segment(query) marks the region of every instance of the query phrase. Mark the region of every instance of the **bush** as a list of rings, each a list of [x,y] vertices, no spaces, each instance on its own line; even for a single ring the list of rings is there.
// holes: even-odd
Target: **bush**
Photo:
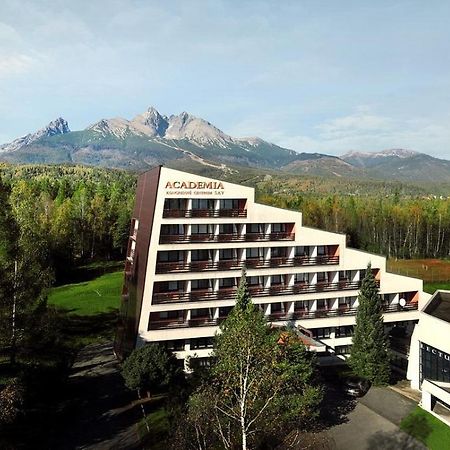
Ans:
[[[0,426],[13,424],[22,413],[23,412],[24,396],[24,389],[19,380],[16,378],[9,381],[5,388],[0,393]]]
[[[122,369],[122,375],[125,381],[125,384],[130,390],[141,389],[149,391],[157,391],[166,388],[180,375],[181,371],[177,366],[175,357],[164,348],[156,344],[149,344],[133,351],[123,364]]]

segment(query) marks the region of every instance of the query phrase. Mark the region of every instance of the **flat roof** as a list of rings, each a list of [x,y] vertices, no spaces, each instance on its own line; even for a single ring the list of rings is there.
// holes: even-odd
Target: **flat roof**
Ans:
[[[450,291],[436,291],[425,308],[423,312],[427,314],[445,321],[450,323]]]

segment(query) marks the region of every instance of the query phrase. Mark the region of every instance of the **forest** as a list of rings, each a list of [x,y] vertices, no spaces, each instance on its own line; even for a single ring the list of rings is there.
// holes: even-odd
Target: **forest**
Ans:
[[[50,268],[54,282],[64,281],[74,267],[100,260],[122,260],[125,255],[137,175],[126,171],[65,165],[57,166],[29,165],[23,166],[0,165],[1,182],[13,216],[22,233],[29,233],[42,250],[41,256],[44,266]],[[393,182],[391,186],[374,184],[372,193],[365,190],[363,194],[341,190],[332,194],[320,189],[304,189],[309,184],[328,186],[328,180],[297,178],[284,183],[273,178],[262,182],[256,178],[254,182],[246,183],[256,187],[257,202],[302,212],[304,225],[346,234],[350,246],[392,257],[404,258],[429,257],[448,257],[450,253],[450,198],[411,191],[404,193]],[[358,191],[353,180],[349,188]]]

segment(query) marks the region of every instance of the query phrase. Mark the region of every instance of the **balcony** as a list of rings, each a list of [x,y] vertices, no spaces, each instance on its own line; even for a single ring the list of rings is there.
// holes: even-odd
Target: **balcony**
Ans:
[[[213,209],[163,209],[163,218],[228,218],[247,218],[247,210],[239,208],[234,208],[232,209],[221,209],[217,210]]]
[[[225,270],[240,269],[244,267],[249,268],[266,268],[289,267],[295,267],[305,265],[324,265],[339,264],[339,256],[322,256],[320,257],[311,257],[299,259],[297,258],[285,258],[279,257],[268,260],[264,260],[264,258],[249,258],[245,261],[236,259],[230,260],[223,260],[216,262],[210,260],[206,261],[193,261],[189,263],[184,261],[166,262],[158,262],[156,268],[156,273],[161,274],[175,272],[195,272],[213,270]]]
[[[321,309],[313,311],[307,310],[298,310],[293,313],[277,312],[267,316],[268,321],[286,321],[295,320],[325,318],[341,316],[355,316],[358,308],[339,308],[337,309]],[[210,317],[197,317],[187,320],[183,317],[176,319],[150,320],[149,325],[149,330],[195,327],[208,326],[217,326],[226,319],[226,316],[222,316],[215,319]],[[400,312],[404,311],[417,310],[418,303],[410,303],[403,307],[396,305],[387,306],[382,309],[384,313]]]
[[[357,312],[357,308],[344,307],[346,308],[328,309],[320,309],[312,311],[306,309],[293,312],[295,313],[285,314],[276,313],[269,316],[269,320],[273,321],[282,320],[284,321],[289,320],[310,319],[334,317],[341,316],[355,316]],[[389,305],[383,307],[383,313],[388,313],[409,311],[418,309],[418,303],[410,303],[402,307],[399,305]]]
[[[156,273],[161,274],[175,272],[198,272],[212,270],[221,270],[240,269],[244,266],[244,262],[236,259],[231,260],[223,260],[216,262],[210,260],[206,261],[193,261],[189,263],[184,261],[174,262],[158,262],[156,268]]]
[[[308,284],[304,283],[289,286],[283,285],[272,286],[268,288],[259,286],[249,286],[250,295],[253,297],[262,297],[283,295],[304,294],[320,292],[328,292],[346,290],[358,290],[362,282],[358,281],[353,282],[340,282],[334,283],[326,282],[314,284]],[[153,293],[153,303],[158,304],[162,303],[198,301],[221,300],[234,299],[236,295],[236,288],[224,288],[217,291],[207,290],[192,291],[188,293],[183,291]]]
[[[187,235],[185,234],[176,234],[172,235],[166,234],[160,234],[159,244],[190,243],[213,242],[242,242],[271,241],[290,240],[294,240],[295,236],[295,233],[279,232],[276,233],[270,233],[266,234],[262,233],[250,233],[243,235],[237,233],[227,234],[218,234],[216,235],[212,233],[196,234]]]

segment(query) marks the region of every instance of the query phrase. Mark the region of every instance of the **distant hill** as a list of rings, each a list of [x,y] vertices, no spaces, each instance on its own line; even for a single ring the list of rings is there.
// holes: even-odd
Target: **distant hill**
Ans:
[[[118,168],[141,170],[170,161],[187,157],[199,160],[209,160],[226,164],[266,168],[280,168],[294,161],[308,159],[308,154],[300,154],[294,151],[280,147],[255,137],[247,138],[234,138],[226,134],[207,121],[184,112],[179,115],[163,116],[153,107],[131,120],[121,118],[103,119],[80,131],[70,131],[67,122],[61,118],[56,122],[66,124],[56,130],[53,122],[43,129],[0,147],[0,160],[16,163],[55,163],[68,162]],[[315,159],[318,155],[311,155]]]
[[[353,166],[364,170],[366,174],[372,178],[377,179],[413,181],[432,181],[450,182],[450,161],[436,158],[426,154],[402,149],[392,149],[379,152],[367,153],[369,152],[350,152],[343,155],[339,158]]]
[[[185,112],[178,115],[163,116],[151,106],[147,111],[131,119],[120,118],[102,119],[83,130],[71,131],[66,119],[58,118],[36,132],[28,134],[0,147],[0,161],[22,164],[53,164],[70,163],[142,171],[159,164],[173,165],[175,161],[179,161],[178,166],[185,167],[188,160],[204,166],[206,170],[213,168],[226,172],[235,171],[237,167],[276,170],[299,175],[408,181],[450,181],[450,161],[435,158],[425,154],[401,149],[387,150],[375,153],[351,152],[339,157],[316,153],[300,153],[272,144],[257,137],[237,138],[228,135],[207,121]]]

